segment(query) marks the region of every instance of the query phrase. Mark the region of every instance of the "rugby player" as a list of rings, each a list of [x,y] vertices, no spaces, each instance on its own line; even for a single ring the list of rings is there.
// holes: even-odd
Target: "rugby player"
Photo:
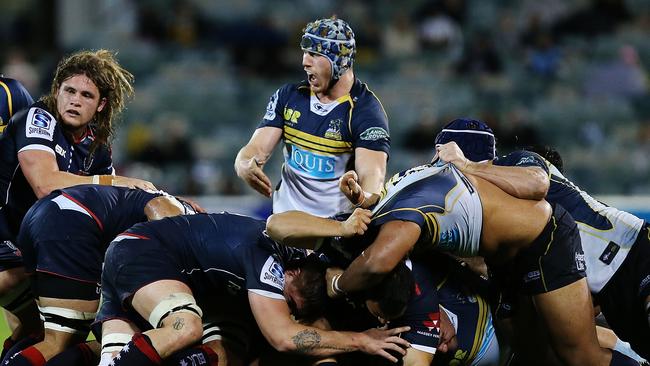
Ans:
[[[556,152],[547,150],[547,155],[555,164],[530,151],[517,151],[494,160],[495,156],[486,152],[495,150],[495,137],[476,132],[481,131],[491,134],[491,129],[481,121],[472,122],[459,120],[447,126],[436,138],[437,149],[440,158],[457,166],[459,170],[481,177],[493,183],[515,196],[537,199],[545,198],[548,202],[563,205],[577,223],[586,261],[587,281],[589,288],[608,323],[619,337],[632,345],[633,349],[646,359],[650,358],[650,235],[649,224],[634,215],[599,202],[566,178],[563,174],[561,157]]]
[[[377,97],[354,75],[353,68],[356,46],[353,31],[344,20],[331,18],[317,20],[306,25],[300,45],[303,51],[302,63],[307,76],[307,80],[296,84],[287,84],[278,89],[271,97],[263,119],[247,144],[239,151],[234,164],[237,175],[257,191],[267,197],[273,196],[273,212],[281,212],[289,210],[302,210],[319,216],[328,217],[342,211],[351,212],[351,205],[338,189],[337,180],[348,169],[353,166],[358,173],[360,183],[366,192],[379,192],[384,180],[390,145],[387,116]],[[284,144],[284,162],[281,174],[281,180],[273,193],[272,183],[263,170],[273,151],[282,140]]]
[[[326,298],[324,275],[325,269],[322,265],[310,268],[293,265],[307,259],[307,251],[278,245],[264,233],[265,222],[241,215],[222,213],[174,217],[138,224],[116,237],[106,253],[104,270],[102,277],[103,302],[97,319],[106,327],[110,320],[124,318],[124,310],[133,310],[154,328],[131,336],[134,331],[111,336],[111,340],[128,338],[126,344],[112,360],[112,365],[155,365],[176,352],[194,344],[200,340],[203,332],[202,323],[224,316],[215,304],[248,304],[248,306],[237,306],[235,315],[225,318],[233,321],[246,315],[247,309],[266,340],[276,350],[323,357],[358,350],[397,361],[387,350],[403,354],[408,343],[394,335],[410,328],[406,327],[388,330],[371,329],[361,333],[328,331],[297,323],[292,317],[309,321],[319,316]],[[102,333],[102,345],[106,346]]]
[[[119,187],[92,185],[80,185],[55,191],[35,203],[26,214],[16,243],[21,251],[26,273],[30,275],[32,290],[37,298],[41,318],[44,322],[45,333],[44,340],[13,355],[8,354],[4,365],[42,365],[69,347],[85,341],[99,304],[101,271],[105,251],[113,237],[137,223],[185,213],[185,208],[177,199],[164,193]]]
[[[105,50],[77,52],[63,59],[57,67],[50,92],[39,101],[20,111],[16,111],[0,138],[0,264],[0,306],[8,306],[13,309],[29,306],[32,297],[26,293],[28,287],[21,259],[14,244],[23,216],[35,201],[56,189],[79,184],[101,184],[156,189],[151,183],[133,178],[114,176],[109,140],[113,134],[113,121],[123,109],[127,98],[132,95],[132,75],[118,64],[111,52]],[[14,340],[38,330],[33,328],[35,316],[20,316],[22,326],[14,330],[12,336]]]
[[[591,300],[585,278],[585,265],[577,227],[570,215],[560,206],[541,201],[516,199],[483,178],[463,174],[452,164],[442,164],[436,156],[433,163],[413,168],[397,174],[386,184],[381,197],[373,196],[374,205],[372,225],[378,227],[379,231],[375,240],[343,273],[328,278],[328,291],[331,296],[341,296],[361,290],[376,283],[409,253],[413,252],[414,259],[419,252],[439,250],[463,257],[483,256],[491,269],[504,274],[500,279],[503,286],[532,300],[550,338],[552,347],[562,362],[568,365],[639,365],[635,361],[618,352],[600,347],[597,340]],[[344,174],[342,182],[356,192],[364,193],[351,174]],[[541,357],[533,358],[531,354],[530,364],[547,362]]]
[[[356,296],[355,300],[363,300],[367,309],[383,324],[390,322],[391,326],[407,325],[412,329],[399,335],[411,343],[403,360],[404,365],[430,365],[436,353],[436,364],[451,363],[458,365],[497,365],[499,360],[499,345],[495,335],[490,308],[485,294],[487,286],[486,281],[465,267],[458,261],[443,254],[431,253],[424,258],[406,261],[414,279],[408,292],[409,283],[400,277],[399,272],[390,274],[378,285]],[[358,208],[343,222],[344,215],[338,215],[333,219],[320,218],[301,211],[290,211],[271,215],[267,221],[267,233],[275,240],[286,245],[318,249],[333,264],[344,268],[365,249],[365,244],[370,244],[377,233],[375,226],[366,232],[372,212]],[[343,270],[327,269],[331,276]]]
[[[19,81],[0,75],[0,132],[3,131],[10,119],[15,113],[27,107],[33,103],[33,99],[29,93]]]

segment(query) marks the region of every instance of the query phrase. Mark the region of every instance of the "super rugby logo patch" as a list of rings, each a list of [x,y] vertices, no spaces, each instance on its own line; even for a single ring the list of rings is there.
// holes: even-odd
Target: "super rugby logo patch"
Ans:
[[[52,115],[46,111],[40,108],[31,108],[28,114],[26,122],[26,138],[43,138],[53,142],[54,129],[56,122]]]
[[[284,270],[281,264],[275,260],[272,256],[269,256],[264,265],[261,271],[260,276],[260,280],[261,282],[276,288],[280,290],[284,290]]]

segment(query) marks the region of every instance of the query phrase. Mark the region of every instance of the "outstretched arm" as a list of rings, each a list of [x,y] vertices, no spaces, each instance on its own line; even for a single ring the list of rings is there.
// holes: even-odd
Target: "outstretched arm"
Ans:
[[[328,294],[332,297],[340,296],[344,293],[350,293],[369,288],[380,282],[383,277],[396,267],[399,262],[403,260],[416,243],[421,233],[421,228],[415,223],[408,221],[390,221],[382,225],[375,241],[354,260],[342,275],[328,279]]]
[[[404,355],[408,346],[408,342],[398,337],[398,333],[409,331],[410,327],[403,327],[387,330],[371,329],[361,333],[356,332],[334,331],[324,330],[300,324],[292,320],[288,304],[283,300],[269,298],[249,291],[249,300],[252,312],[263,335],[276,350],[283,352],[293,352],[313,356],[325,357],[348,352],[359,351],[370,354],[381,356],[393,362],[397,362],[396,358],[388,353],[389,350]]]
[[[50,153],[46,151],[36,150],[26,150],[18,153],[18,160],[24,175],[38,199],[46,196],[54,190],[82,184],[96,184],[120,186],[150,190],[155,190],[156,188],[152,183],[135,178],[108,175],[94,176],[80,176],[68,172],[60,171],[55,157]]]
[[[546,196],[550,182],[548,174],[542,168],[535,166],[528,166],[524,167],[495,165],[490,162],[472,162],[465,157],[462,151],[454,141],[448,143],[436,146],[437,153],[440,159],[446,162],[453,163],[461,172],[474,175],[482,178],[494,184],[507,193],[517,198],[526,199],[541,200]]]
[[[235,160],[234,167],[237,175],[254,189],[264,196],[270,197],[272,193],[272,185],[270,180],[266,174],[262,170],[272,153],[274,148],[280,141],[283,130],[275,127],[263,127],[256,130],[247,144],[239,151]]]
[[[357,208],[346,221],[339,221],[326,218],[318,217],[302,211],[288,211],[271,215],[267,221],[266,229],[269,236],[276,241],[289,246],[311,249],[315,249],[319,240],[324,237],[333,237],[337,236],[350,237],[356,235],[361,235],[367,230],[367,226],[371,220],[371,212],[363,209]]]

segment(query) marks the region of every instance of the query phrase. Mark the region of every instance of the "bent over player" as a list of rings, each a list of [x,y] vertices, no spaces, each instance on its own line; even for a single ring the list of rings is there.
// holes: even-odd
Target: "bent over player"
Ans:
[[[45,327],[44,340],[13,355],[9,355],[5,365],[41,365],[69,347],[84,341],[87,337],[99,303],[102,265],[105,251],[113,237],[137,223],[185,213],[183,205],[173,197],[164,193],[119,187],[88,185],[80,185],[55,191],[38,201],[26,214],[18,238],[18,246],[22,253],[26,272],[30,275],[34,294],[38,299],[38,308]]]
[[[645,358],[650,358],[650,232],[648,223],[631,214],[600,202],[566,178],[563,174],[561,161],[556,151],[552,158],[560,163],[556,165],[533,152],[520,150],[499,158],[484,152],[495,149],[494,135],[489,140],[475,131],[491,131],[487,125],[480,121],[466,121],[458,120],[451,123],[436,137],[440,158],[453,163],[463,171],[482,177],[498,185],[515,196],[540,199],[544,197],[548,202],[560,204],[569,212],[577,223],[585,256],[587,280],[590,290],[608,323],[620,338],[630,343],[635,351]]]
[[[215,307],[208,306],[211,301],[230,302],[244,298],[250,306],[250,310],[265,339],[277,350],[315,356],[326,356],[358,350],[396,361],[387,351],[406,352],[401,348],[409,344],[394,335],[409,328],[389,330],[372,329],[362,333],[328,331],[300,324],[291,318],[311,320],[318,316],[326,296],[325,292],[324,269],[309,272],[298,269],[286,269],[294,259],[306,256],[306,251],[284,247],[277,244],[264,233],[265,222],[239,215],[223,213],[173,217],[136,225],[116,238],[107,251],[101,285],[108,301],[104,302],[100,314],[118,312],[123,309],[135,311],[155,329],[135,334],[112,361],[114,365],[155,365],[172,354],[199,341],[202,334],[202,323],[220,315]],[[100,320],[118,317],[101,315]]]
[[[514,198],[484,179],[463,174],[452,164],[437,165],[430,164],[413,168],[395,175],[386,185],[381,198],[374,207],[372,224],[380,228],[377,238],[343,273],[329,280],[331,295],[336,296],[360,290],[375,283],[394,267],[406,254],[438,250],[461,256],[482,256],[493,270],[506,267],[511,269],[508,275],[513,291],[531,298],[551,340],[551,345],[563,363],[570,365],[634,365],[638,363],[623,355],[600,347],[597,340],[590,295],[585,278],[583,255],[576,224],[560,205],[551,205],[544,201],[525,200]],[[343,182],[354,185],[346,176]],[[537,362],[531,357],[530,363]],[[360,191],[357,184],[354,190]]]

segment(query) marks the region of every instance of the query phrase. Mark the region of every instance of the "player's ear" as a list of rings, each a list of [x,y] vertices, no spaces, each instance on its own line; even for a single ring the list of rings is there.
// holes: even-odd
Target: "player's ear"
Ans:
[[[97,113],[101,112],[104,108],[107,102],[107,99],[104,97],[103,99],[102,97],[97,108]]]

